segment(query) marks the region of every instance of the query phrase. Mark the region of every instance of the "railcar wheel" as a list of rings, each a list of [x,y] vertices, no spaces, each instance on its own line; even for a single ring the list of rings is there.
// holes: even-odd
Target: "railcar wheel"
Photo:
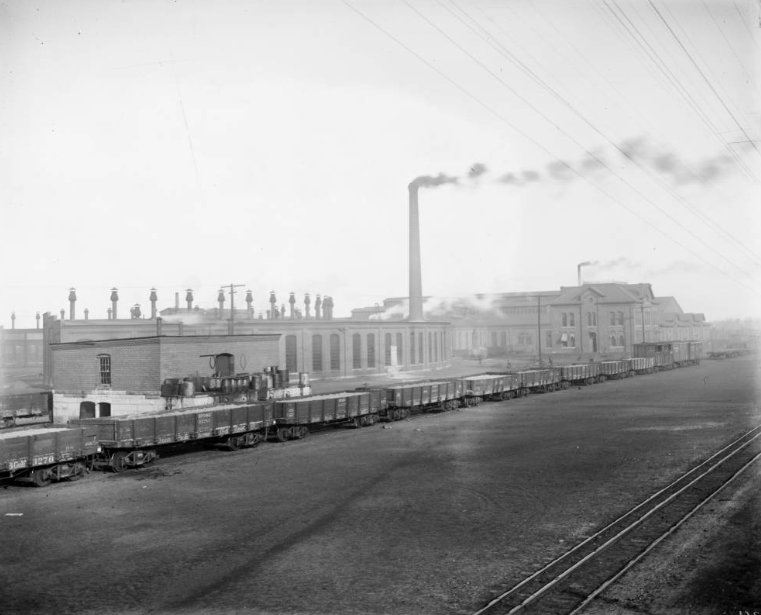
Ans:
[[[84,463],[80,462],[76,462],[72,467],[71,474],[68,478],[69,481],[75,481],[81,479],[85,475],[86,469]]]
[[[290,438],[291,432],[289,428],[284,428],[280,427],[277,431],[277,437],[278,441],[283,442],[284,442]]]
[[[301,426],[299,429],[299,438],[302,439],[306,438],[309,432],[309,428],[305,426]]]
[[[232,451],[236,451],[240,449],[241,444],[240,440],[238,436],[229,436],[226,441],[227,448]]]
[[[127,461],[128,451],[117,451],[112,455],[111,460],[111,468],[114,473],[119,473],[127,469],[128,465]]]
[[[33,484],[37,487],[45,487],[49,485],[52,481],[52,477],[50,471],[47,469],[35,469],[32,474]]]

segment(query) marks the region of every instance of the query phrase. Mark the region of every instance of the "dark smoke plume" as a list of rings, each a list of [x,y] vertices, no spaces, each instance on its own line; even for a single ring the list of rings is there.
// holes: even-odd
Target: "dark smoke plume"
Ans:
[[[482,163],[475,163],[470,169],[469,174],[468,172],[468,177],[472,179],[479,177],[487,172],[487,167]]]
[[[418,187],[434,187],[446,184],[457,184],[460,180],[456,177],[447,175],[440,173],[435,176],[425,175],[427,176],[420,176],[414,179],[410,184],[410,186]]]

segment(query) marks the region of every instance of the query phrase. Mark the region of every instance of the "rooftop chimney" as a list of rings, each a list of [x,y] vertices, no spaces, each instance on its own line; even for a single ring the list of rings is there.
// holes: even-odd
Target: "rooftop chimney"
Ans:
[[[77,298],[76,295],[75,288],[71,288],[69,293],[70,311],[70,320],[75,320],[75,306]]]
[[[583,266],[587,266],[592,264],[591,262],[587,261],[578,264],[577,268],[577,272],[578,286],[582,286],[582,277],[581,270]]]
[[[423,321],[422,296],[422,282],[420,248],[419,215],[418,210],[418,186],[412,182],[409,187],[409,321]]]

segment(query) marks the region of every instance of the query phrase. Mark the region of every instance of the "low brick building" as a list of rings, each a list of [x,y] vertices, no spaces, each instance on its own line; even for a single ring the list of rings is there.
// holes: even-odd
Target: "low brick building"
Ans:
[[[161,386],[165,379],[195,376],[210,376],[215,373],[260,372],[267,366],[278,365],[280,334],[261,335],[211,336],[163,336],[51,344],[50,349],[55,376],[54,419],[59,422],[89,414],[95,416],[123,415],[138,412],[164,409],[165,402],[160,396]],[[182,407],[203,404],[203,400],[190,399],[177,401]]]

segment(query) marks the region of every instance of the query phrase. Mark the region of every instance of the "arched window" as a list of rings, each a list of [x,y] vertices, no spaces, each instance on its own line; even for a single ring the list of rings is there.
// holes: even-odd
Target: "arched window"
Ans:
[[[624,347],[625,345],[625,338],[623,333],[619,335],[619,346]]]
[[[563,327],[568,326],[568,316],[566,313],[562,313],[562,325]]]
[[[98,404],[99,413],[99,417],[111,417],[111,404],[107,402],[102,402]]]
[[[322,335],[316,334],[312,336],[312,372],[323,372],[323,358]]]
[[[374,368],[376,364],[375,355],[375,336],[372,332],[367,335],[367,368]]]
[[[391,355],[392,337],[392,333],[385,333],[384,338],[384,351],[385,365],[390,367],[391,363]]]
[[[331,334],[330,339],[330,367],[331,371],[340,371],[341,366],[340,336],[337,334]]]
[[[352,345],[353,367],[355,369],[361,369],[361,338],[360,334],[356,333],[352,335]]]
[[[424,363],[424,343],[423,334],[421,331],[418,335],[418,341],[419,363]]]
[[[440,358],[439,357],[439,338],[440,334],[439,333],[435,333],[433,334],[434,338],[434,358],[435,362],[439,362]]]
[[[410,332],[410,364],[414,364],[416,363],[415,340],[415,336],[414,332]]]
[[[614,347],[618,344],[615,342],[617,342],[615,334],[610,334],[610,346]]]
[[[286,369],[292,372],[297,372],[297,339],[296,335],[287,335],[285,339],[285,349]]]
[[[396,339],[397,365],[403,365],[403,334],[400,332],[396,334]]]
[[[575,334],[570,334],[569,337],[569,342],[568,342],[570,347],[574,347],[576,346],[575,341]]]
[[[111,359],[110,355],[106,354],[98,355],[99,366],[100,385],[111,385],[112,381],[111,364]]]

